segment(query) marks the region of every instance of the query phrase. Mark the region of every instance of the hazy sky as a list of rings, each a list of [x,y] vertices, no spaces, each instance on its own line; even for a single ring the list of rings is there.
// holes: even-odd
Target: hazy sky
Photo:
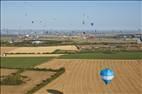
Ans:
[[[142,27],[142,17],[141,19],[142,13],[142,1],[91,1],[26,1],[2,1],[1,4],[1,28],[18,29],[92,29],[107,30],[111,30],[113,29],[118,30],[135,29],[135,30]],[[89,25],[92,21],[94,24],[94,26]],[[83,20],[85,24],[81,24]]]

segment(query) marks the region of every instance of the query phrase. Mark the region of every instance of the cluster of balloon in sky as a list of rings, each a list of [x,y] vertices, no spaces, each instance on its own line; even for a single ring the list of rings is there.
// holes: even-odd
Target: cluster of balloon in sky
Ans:
[[[111,82],[115,75],[114,71],[108,68],[106,68],[102,70],[101,69],[100,74],[101,78],[104,82],[107,86],[110,82]]]
[[[89,16],[87,16],[84,14],[83,13],[83,18],[84,18],[82,22],[83,25],[87,24],[86,23],[85,18],[88,18],[86,20],[90,21],[89,20]],[[94,26],[94,22],[92,22],[92,18],[91,17],[91,21],[90,25],[93,26]]]

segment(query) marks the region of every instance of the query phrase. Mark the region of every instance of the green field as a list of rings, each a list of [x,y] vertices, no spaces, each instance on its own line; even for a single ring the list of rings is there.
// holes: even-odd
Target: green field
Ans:
[[[112,53],[108,52],[95,52],[91,53],[82,53],[68,54],[58,57],[60,59],[142,59],[142,52],[110,52]],[[52,59],[54,57],[1,57],[1,64],[0,62],[1,67],[12,68],[30,68],[37,65]]]
[[[83,53],[69,54],[61,56],[58,58],[65,59],[142,59],[142,52],[111,52],[113,53],[105,52],[94,52],[92,53]]]
[[[52,57],[1,57],[1,64],[0,62],[1,67],[12,68],[30,68],[34,66],[42,63],[52,59]]]

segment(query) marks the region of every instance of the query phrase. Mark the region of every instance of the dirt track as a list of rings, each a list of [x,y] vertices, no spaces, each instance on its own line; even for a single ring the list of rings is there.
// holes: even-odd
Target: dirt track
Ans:
[[[75,60],[71,59],[71,60],[56,59],[54,60],[40,65],[37,67],[44,68],[56,68],[64,66],[66,70],[66,72],[61,76],[49,84],[42,88],[34,94],[48,94],[46,90],[49,89],[55,89],[60,91],[64,93],[65,94],[142,94],[142,90],[139,88],[142,88],[142,78],[142,60],[87,60],[83,59],[81,60],[77,59]],[[116,76],[113,80],[112,83],[106,86],[100,78],[99,73],[100,70],[104,68],[110,68],[114,70],[116,74]]]
[[[62,55],[65,55],[63,54],[8,54],[5,56],[0,56],[3,57],[58,57]]]

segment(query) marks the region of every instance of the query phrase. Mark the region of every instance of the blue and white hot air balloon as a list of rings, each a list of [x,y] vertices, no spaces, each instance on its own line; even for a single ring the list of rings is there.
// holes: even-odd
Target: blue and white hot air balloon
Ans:
[[[114,77],[115,76],[113,71],[111,69],[107,68],[102,70],[101,69],[100,75],[102,79],[106,85],[110,83]]]

